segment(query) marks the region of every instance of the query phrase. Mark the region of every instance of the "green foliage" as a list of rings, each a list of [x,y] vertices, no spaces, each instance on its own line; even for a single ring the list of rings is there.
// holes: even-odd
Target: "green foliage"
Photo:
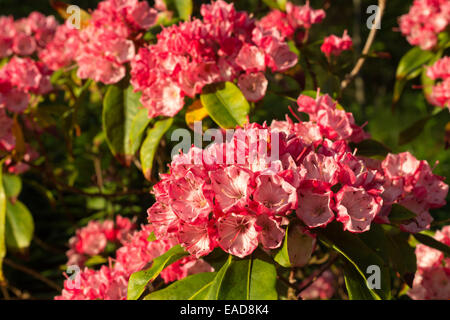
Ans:
[[[237,126],[243,126],[247,121],[247,116],[250,111],[250,106],[249,104],[240,90],[237,86],[230,82],[223,83],[209,85],[204,87],[201,96],[200,94],[201,103],[208,112],[211,118],[222,128],[234,128]]]
[[[142,294],[145,290],[147,284],[155,279],[161,272],[166,267],[184,257],[189,254],[179,245],[172,248],[162,255],[152,261],[152,266],[148,269],[136,272],[132,274],[129,280],[128,287],[128,300],[137,300]]]

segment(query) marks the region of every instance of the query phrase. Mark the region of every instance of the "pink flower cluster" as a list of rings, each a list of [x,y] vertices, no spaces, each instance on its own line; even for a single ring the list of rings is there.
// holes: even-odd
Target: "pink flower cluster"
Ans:
[[[77,53],[74,57],[78,65],[78,76],[83,79],[89,78],[107,84],[117,83],[125,76],[126,68],[124,64],[132,60],[135,55],[135,46],[134,42],[141,34],[157,22],[157,11],[149,6],[147,1],[129,0],[106,0],[99,3],[97,9],[93,11],[91,19],[88,26],[80,31],[79,38],[79,47]],[[55,49],[60,50],[64,48],[56,44]]]
[[[407,232],[418,232],[429,228],[430,224],[433,220],[429,212],[430,209],[442,207],[446,204],[446,198],[449,188],[447,184],[443,182],[444,178],[433,174],[432,170],[427,161],[425,160],[420,161],[408,152],[404,152],[397,155],[389,154],[381,163],[381,169],[383,170],[384,178],[383,188],[385,190],[382,195],[385,205],[379,217],[380,221],[388,221],[388,214],[393,203],[397,203],[415,213],[416,217],[403,223],[400,227]]]
[[[46,47],[39,52],[39,59],[50,69],[54,71],[69,65],[74,61],[79,49],[79,41],[80,43],[79,34],[81,32],[70,25],[69,20],[64,24],[59,26],[56,30],[55,35],[51,41],[47,43]]]
[[[14,54],[21,56],[28,56],[40,51],[54,36],[58,23],[52,15],[47,17],[38,12],[32,12],[28,17],[19,19],[15,21],[12,16],[0,16],[0,59]]]
[[[66,253],[68,260],[67,265],[77,265],[82,266],[88,257],[89,257],[101,254],[105,249],[109,241],[110,242],[124,242],[128,236],[135,228],[134,223],[130,220],[119,215],[118,214],[115,221],[107,219],[101,222],[97,221],[90,221],[88,225],[76,231],[76,235],[69,240],[70,249]]]
[[[237,83],[248,100],[255,101],[260,100],[264,96],[268,83],[263,73],[268,67],[273,71],[283,71],[297,64],[297,56],[291,51],[278,32],[274,30],[265,30],[255,25],[255,21],[244,12],[239,12],[235,10],[233,5],[220,0],[208,5],[202,5],[201,10],[202,20],[195,19],[166,28],[158,35],[156,44],[141,48],[131,64],[131,82],[135,90],[143,93],[141,101],[149,111],[149,117],[155,117],[160,115],[173,116],[184,106],[184,96],[192,97],[201,92],[203,87],[208,84],[226,81],[233,81],[237,79]]]
[[[352,40],[349,35],[348,37],[347,30],[345,30],[342,37],[341,38],[335,35],[331,35],[325,38],[323,43],[321,47],[321,51],[329,58],[331,55],[338,56],[343,52],[341,51],[349,50],[351,49],[353,44]]]
[[[450,300],[450,258],[445,258],[444,253],[435,249],[429,247],[422,244],[418,244],[415,251],[417,259],[417,264],[418,270],[415,275],[413,286],[408,292],[408,294],[412,299],[419,300]],[[450,226],[445,226],[441,230],[436,232],[434,238],[450,247]]]
[[[52,86],[50,80],[51,71],[47,69],[43,63],[34,61],[29,58],[25,58],[13,57],[7,64],[0,69],[0,108],[6,108],[9,112],[20,113],[26,109],[29,103],[30,97],[30,93],[38,95],[47,93],[52,90]]]
[[[427,76],[433,80],[442,80],[433,86],[431,95],[430,95],[429,99],[431,103],[438,106],[443,107],[447,106],[450,111],[450,56],[445,56],[436,62],[430,67],[427,70]]]
[[[68,278],[64,283],[64,288],[60,296],[55,297],[56,300],[126,300],[128,281],[132,273],[141,270],[151,264],[152,260],[161,255],[178,242],[174,239],[147,241],[153,230],[150,225],[144,225],[141,230],[135,232],[127,238],[128,240],[123,241],[123,246],[116,251],[116,259],[110,259],[109,266],[103,266],[98,270],[84,268],[76,278]],[[176,262],[165,269],[160,275],[166,283],[181,279],[189,275],[201,272],[210,272],[214,271],[211,266],[202,260],[198,260],[191,257],[187,257]]]
[[[448,0],[415,0],[409,12],[399,18],[399,24],[402,34],[407,37],[408,42],[412,45],[417,46],[424,50],[428,50],[433,49],[436,45],[438,40],[437,35],[441,32],[445,30],[450,20],[450,4]]]
[[[320,23],[325,17],[325,13],[323,9],[314,10],[309,6],[309,2],[308,0],[304,6],[297,6],[288,1],[286,4],[286,13],[279,10],[273,10],[259,21],[258,25],[264,29],[269,30],[274,28],[285,38],[292,39],[298,30],[297,39],[300,43],[304,40],[306,33],[312,26],[314,24]]]
[[[355,125],[352,115],[336,108],[336,103],[326,95],[314,99],[301,95],[298,100],[299,110],[309,114],[311,121],[296,123],[289,121],[274,121],[271,126],[254,124],[236,130],[232,138],[224,143],[215,143],[203,150],[193,146],[188,153],[175,156],[170,166],[170,173],[161,176],[161,181],[154,186],[156,202],[148,211],[148,219],[155,229],[155,235],[160,239],[177,237],[182,246],[197,258],[206,255],[218,246],[232,255],[244,257],[253,252],[260,243],[264,249],[275,249],[281,245],[290,214],[295,210],[298,218],[309,228],[323,227],[335,219],[343,224],[344,229],[353,232],[368,232],[373,221],[388,222],[387,217],[392,203],[399,202],[417,213],[417,218],[404,224],[403,229],[413,232],[427,228],[430,217],[427,209],[444,205],[448,187],[439,177],[435,176],[425,161],[413,160],[410,154],[390,155],[383,162],[355,156],[346,141],[360,141],[366,137],[361,128]]]

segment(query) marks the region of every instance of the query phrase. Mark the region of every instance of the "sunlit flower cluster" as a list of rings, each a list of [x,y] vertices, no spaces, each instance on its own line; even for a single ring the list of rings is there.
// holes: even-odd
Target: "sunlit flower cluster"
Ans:
[[[58,24],[55,18],[52,15],[47,17],[38,12],[33,12],[27,17],[16,20],[11,16],[4,16],[0,17],[0,58],[8,57],[14,54],[21,56],[29,56],[45,47],[48,42],[53,38]]]
[[[446,258],[442,252],[422,244],[418,244],[415,251],[417,259],[417,264],[418,270],[415,275],[413,286],[408,292],[408,294],[411,298],[419,300],[429,299],[434,300],[450,300],[450,258]],[[450,246],[450,226],[446,226],[436,232],[434,238],[439,241],[448,246]]]
[[[253,252],[260,243],[264,249],[274,249],[281,245],[290,214],[295,211],[298,218],[309,228],[323,227],[335,219],[343,224],[343,229],[353,232],[364,232],[369,230],[372,222],[377,218],[379,222],[385,222],[392,204],[397,201],[417,213],[417,217],[401,226],[406,230],[415,232],[428,228],[431,220],[428,209],[444,205],[448,187],[441,178],[434,175],[426,162],[417,160],[408,153],[388,156],[383,162],[356,156],[357,150],[352,150],[347,142],[364,140],[366,136],[361,127],[356,125],[351,114],[336,108],[337,104],[327,95],[319,96],[315,99],[302,95],[298,99],[299,111],[309,113],[309,122],[274,121],[271,126],[252,124],[236,130],[232,138],[224,143],[216,143],[203,150],[193,146],[188,153],[176,156],[170,166],[170,173],[161,176],[161,181],[153,189],[157,201],[148,211],[148,218],[158,238],[177,237],[179,241],[193,256],[200,257],[209,253],[217,246],[235,256],[244,257]],[[276,147],[278,155],[274,157]],[[268,148],[269,152],[260,152]]]
[[[107,242],[107,236],[121,238],[122,246],[115,252],[115,258],[109,258],[109,265],[103,265],[97,270],[85,267],[77,274],[66,279],[60,296],[55,297],[56,300],[126,300],[128,281],[131,274],[151,265],[152,260],[163,254],[177,243],[177,239],[171,239],[148,241],[154,229],[149,225],[143,225],[139,231],[129,233],[130,221],[121,218],[117,220],[122,224],[122,229],[112,228],[112,220],[102,224],[96,221],[91,221],[92,225],[77,232],[77,238],[83,233],[93,232],[85,236],[90,249],[99,250],[98,242]],[[192,257],[187,257],[176,262],[163,270],[161,277],[166,283],[181,279],[189,275],[201,272],[213,272],[213,268],[203,260],[198,260]],[[97,229],[106,227],[108,231],[102,235]]]
[[[320,23],[325,17],[325,12],[321,9],[316,10],[311,8],[308,0],[304,6],[298,6],[288,1],[286,3],[286,12],[281,11],[276,9],[272,10],[258,22],[259,26],[267,30],[274,29],[281,33],[282,36],[292,40],[296,35],[296,39],[300,44],[305,38],[307,33],[314,23],[315,24]]]
[[[400,29],[403,34],[411,45],[418,46],[424,50],[430,50],[435,47],[438,41],[438,34],[445,30],[450,20],[450,3],[446,0],[415,0],[408,13],[400,17],[399,20]]]
[[[260,100],[265,94],[268,82],[263,73],[268,67],[273,71],[283,71],[295,65],[297,61],[297,57],[283,40],[281,35],[275,30],[265,30],[255,25],[255,20],[249,17],[248,13],[236,11],[233,5],[220,0],[208,5],[202,5],[201,10],[202,19],[195,19],[165,28],[157,36],[157,44],[141,48],[132,62],[131,82],[135,90],[143,92],[141,102],[149,111],[149,117],[155,117],[160,115],[173,116],[184,106],[184,96],[193,97],[201,92],[203,87],[208,84],[220,82],[237,80],[238,85],[247,99],[253,101]]]

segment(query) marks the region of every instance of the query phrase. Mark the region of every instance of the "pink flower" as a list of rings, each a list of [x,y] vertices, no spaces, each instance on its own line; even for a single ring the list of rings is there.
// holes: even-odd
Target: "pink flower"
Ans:
[[[262,214],[257,217],[256,223],[261,230],[259,236],[259,242],[262,244],[264,248],[269,249],[274,249],[280,247],[282,243],[285,236],[285,229],[282,228],[280,218],[272,217]]]
[[[331,55],[338,56],[340,55],[342,51],[349,50],[351,49],[353,44],[352,39],[348,36],[347,31],[348,30],[345,30],[342,37],[340,38],[334,35],[331,35],[325,38],[323,43],[321,47],[321,51],[329,58]]]
[[[249,74],[243,74],[239,77],[238,81],[238,85],[244,95],[248,101],[255,102],[261,100],[264,96],[267,90],[268,82],[263,73],[251,73]]]
[[[427,69],[427,76],[433,80],[443,80],[438,82],[432,87],[432,91],[431,95],[427,97],[431,104],[441,107],[447,106],[450,111],[450,57],[446,56],[435,62],[432,66]]]
[[[344,227],[344,230],[348,230],[352,232],[363,232],[369,230],[371,222],[379,212],[382,205],[382,201],[369,194],[362,188],[356,188],[348,186],[344,186],[336,195],[337,220],[343,223]]]
[[[218,219],[218,235],[219,237],[218,242],[222,249],[227,252],[238,257],[242,258],[252,253],[256,248],[258,244],[258,237],[259,233],[256,228],[256,218],[249,216],[232,213]]]
[[[324,226],[331,222],[334,218],[334,214],[332,210],[332,193],[330,192],[322,193],[324,194],[315,193],[309,190],[299,190],[299,205],[296,211],[298,218],[302,220],[307,226],[312,228]]]
[[[249,186],[251,179],[251,174],[247,171],[236,166],[231,166],[221,170],[210,172],[210,176],[212,188],[215,193],[215,202],[218,208],[219,208],[226,213],[236,210],[240,210],[244,209],[248,201],[248,197],[250,193]]]
[[[253,196],[254,200],[258,203],[260,212],[267,212],[274,215],[282,215],[291,210],[295,209],[297,206],[297,196],[295,188],[278,175],[268,173],[266,174],[262,174],[256,178],[256,183],[257,185]]]
[[[327,270],[319,277],[307,288],[301,292],[301,297],[305,300],[320,299],[324,300],[329,299],[334,295],[335,290],[334,286],[335,278],[331,271]]]
[[[188,172],[184,178],[180,178],[173,184],[169,187],[169,195],[172,200],[171,203],[171,207],[175,214],[182,220],[188,222],[192,222],[198,218],[204,218],[211,212],[211,208],[203,192],[203,180],[197,177],[196,178],[192,172]]]

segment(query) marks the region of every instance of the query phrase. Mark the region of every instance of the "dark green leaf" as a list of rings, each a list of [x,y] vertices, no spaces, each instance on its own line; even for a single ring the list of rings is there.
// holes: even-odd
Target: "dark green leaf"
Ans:
[[[408,209],[402,206],[397,204],[393,204],[392,207],[391,211],[389,214],[389,220],[393,222],[405,221],[406,220],[412,219],[416,217],[416,214]]]
[[[131,125],[130,138],[130,142],[131,146],[130,151],[131,154],[135,154],[138,150],[141,144],[142,140],[145,130],[153,119],[148,118],[148,109],[140,109],[137,113],[133,120]]]
[[[345,284],[347,289],[348,295],[350,300],[379,300],[379,297],[372,292],[367,286],[366,280],[358,271],[352,264],[346,261],[343,267]]]
[[[129,166],[135,151],[132,143],[130,137],[131,130],[133,121],[138,112],[141,107],[139,93],[134,93],[132,86],[124,89],[117,85],[111,85],[107,91],[103,103],[103,113],[102,117],[103,121],[103,129],[105,133],[106,140],[111,151],[116,158],[127,166]]]
[[[438,241],[432,237],[428,235],[421,233],[415,233],[413,235],[415,239],[425,245],[440,251],[444,253],[447,257],[450,257],[450,247],[441,242]]]
[[[157,258],[153,260],[152,265],[149,269],[144,270],[133,273],[130,277],[128,285],[128,293],[127,300],[137,300],[141,296],[145,289],[148,283],[154,280],[161,272],[165,268],[171,264],[188,255],[188,253],[179,245],[172,248],[162,255]]]
[[[173,122],[173,118],[168,118],[168,119],[157,121],[152,129],[148,130],[147,135],[141,147],[140,152],[140,157],[142,169],[144,175],[146,179],[150,180],[154,157],[159,145],[160,141],[164,135],[171,126]]]
[[[177,281],[165,288],[151,293],[144,298],[144,300],[193,300],[207,290],[211,284],[212,281],[217,274],[214,272],[206,272],[192,275],[178,281]]]
[[[404,232],[397,234],[391,234],[387,233],[388,245],[389,259],[392,263],[394,269],[399,273],[402,280],[408,284],[408,286],[412,287],[415,272],[417,268],[415,251],[413,247],[410,246],[408,242],[409,234]]]
[[[382,258],[368,246],[356,235],[342,230],[342,225],[336,222],[332,222],[324,229],[316,230],[317,233],[322,241],[343,255],[346,259],[352,263],[365,280],[368,267],[374,265],[380,267],[381,275],[381,289],[373,289],[374,293],[383,299],[391,299],[390,274]]]
[[[359,144],[351,143],[352,150],[353,149],[357,149],[357,155],[362,156],[370,157],[377,156],[386,156],[391,150],[386,146],[382,143],[375,140],[369,139],[361,141]]]
[[[262,254],[255,253],[245,259],[229,258],[222,268],[219,271],[210,288],[207,299],[230,300],[266,300],[277,299],[276,282],[277,276],[275,267],[272,261],[270,261]]]
[[[230,82],[224,82],[226,83],[213,84],[205,86],[200,97],[202,105],[204,106],[210,116],[217,124],[223,128],[234,128],[237,126],[243,126],[247,121],[247,117],[250,110],[250,105],[238,87]]]

